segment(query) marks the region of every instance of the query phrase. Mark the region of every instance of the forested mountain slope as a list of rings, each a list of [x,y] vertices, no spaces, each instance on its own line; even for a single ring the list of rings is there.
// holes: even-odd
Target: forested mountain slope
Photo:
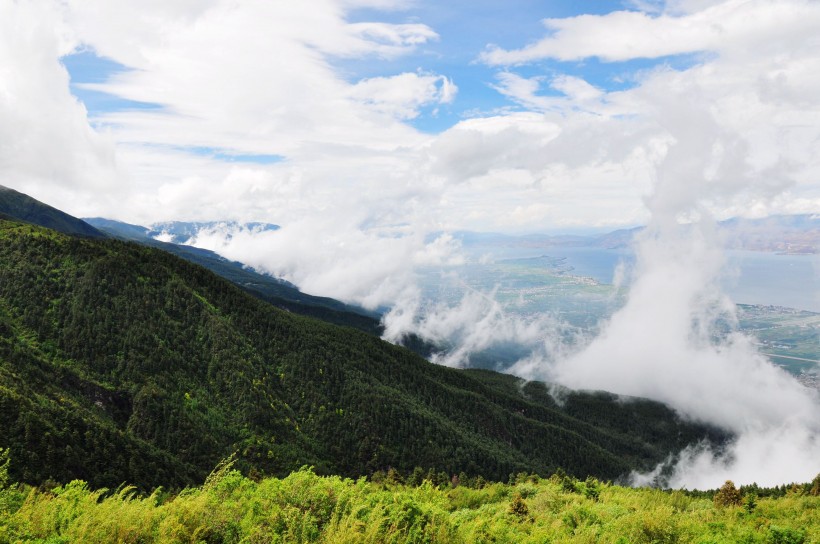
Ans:
[[[284,474],[304,464],[315,465],[317,472],[357,475],[391,467],[408,472],[415,466],[500,479],[519,471],[551,473],[559,466],[578,476],[614,478],[634,468],[649,468],[672,452],[704,437],[721,438],[714,430],[680,421],[668,407],[648,401],[621,402],[602,394],[569,394],[565,408],[558,407],[540,383],[522,387],[516,378],[488,372],[462,371],[436,366],[409,351],[362,332],[281,311],[201,267],[155,249],[121,241],[76,238],[28,224],[0,220],[0,447],[11,447],[13,477],[32,483],[82,478],[97,486],[116,486],[125,481],[144,487],[181,485],[199,482],[219,460],[237,451],[241,467],[253,473]]]

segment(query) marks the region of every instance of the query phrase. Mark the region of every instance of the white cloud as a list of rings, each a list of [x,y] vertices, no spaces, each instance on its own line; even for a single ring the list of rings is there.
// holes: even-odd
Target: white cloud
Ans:
[[[290,223],[275,231],[254,232],[249,230],[236,231],[219,228],[200,232],[189,244],[214,250],[229,258],[237,260],[297,284],[305,291],[313,294],[331,296],[346,301],[357,303],[371,309],[390,304],[414,290],[414,270],[420,266],[443,266],[460,263],[460,246],[448,235],[442,235],[432,240],[425,240],[424,233],[405,228],[387,229],[363,229],[356,217],[330,213],[325,216]]]
[[[408,48],[439,39],[438,34],[429,27],[422,24],[403,24],[399,25],[369,22],[350,24],[351,32],[372,43],[380,44],[384,47],[378,51],[382,54],[389,52],[396,54],[406,53]]]
[[[708,50],[709,54],[690,67],[676,70],[664,65],[635,74],[632,88],[606,93],[578,78],[563,75],[523,77],[510,70],[499,73],[496,89],[527,109],[560,115],[561,136],[554,140],[563,144],[566,162],[586,161],[585,167],[603,161],[624,165],[625,149],[630,162],[654,178],[660,174],[655,170],[665,151],[658,148],[658,141],[668,150],[671,135],[679,130],[702,131],[702,141],[709,141],[709,134],[721,132],[732,142],[718,152],[735,154],[739,160],[724,162],[724,170],[709,173],[715,183],[703,188],[703,202],[720,218],[743,211],[747,203],[754,201],[757,211],[765,200],[767,213],[790,210],[816,210],[820,161],[810,150],[820,133],[814,120],[818,110],[818,79],[812,76],[820,67],[816,34],[812,30],[820,19],[818,5],[805,2],[725,2],[668,4],[663,15],[655,17],[636,12],[622,12],[601,16],[586,16],[558,20],[561,30],[541,40],[538,45],[495,57],[485,56],[485,60],[511,64],[544,58],[581,58],[595,55],[623,60],[666,54],[664,47],[676,48],[675,53]],[[704,112],[687,119],[691,103],[705,104]],[[719,26],[724,29],[719,40],[704,39]],[[667,108],[669,100],[683,100],[683,108]],[[673,25],[683,36],[678,42],[668,26]],[[628,191],[613,184],[616,194],[627,196]],[[691,151],[713,155],[711,148]],[[705,115],[711,118],[707,124],[699,122]]]
[[[267,3],[215,1],[205,2],[91,2],[69,2],[63,7],[41,2],[42,25],[20,22],[13,30],[25,29],[35,44],[47,44],[60,31],[74,40],[66,47],[52,47],[46,57],[59,78],[47,74],[43,65],[24,60],[16,44],[8,44],[16,79],[38,91],[61,95],[60,115],[39,115],[48,104],[35,93],[19,93],[19,103],[8,109],[8,115],[32,112],[23,122],[45,134],[55,125],[57,135],[42,140],[42,148],[31,148],[30,168],[40,168],[41,190],[34,195],[52,202],[47,196],[60,193],[71,178],[70,166],[88,153],[75,148],[85,140],[94,144],[98,165],[82,162],[74,191],[105,179],[118,179],[119,189],[86,193],[74,199],[86,205],[65,208],[81,215],[105,215],[146,223],[162,219],[230,219],[287,221],[311,214],[348,213],[338,206],[343,202],[355,209],[357,195],[368,194],[384,209],[371,208],[372,216],[391,215],[392,198],[415,197],[425,189],[410,188],[410,180],[400,180],[394,190],[382,191],[379,186],[406,174],[414,165],[407,153],[429,139],[404,123],[422,107],[451,103],[458,88],[449,78],[424,71],[367,79],[356,84],[346,81],[332,62],[337,58],[395,57],[437,38],[436,32],[423,24],[347,23],[345,10],[366,5],[386,9],[402,8],[402,2]],[[125,99],[161,105],[160,109],[123,109],[97,115],[91,129],[82,106],[69,94],[67,75],[56,59],[80,43],[127,67],[104,82],[81,85],[87,89],[109,93]],[[207,155],[209,148],[224,154],[281,155],[282,163],[238,165]],[[69,124],[55,121],[74,109],[76,130],[59,145],[55,139]],[[121,170],[113,172],[114,141]],[[45,172],[49,156],[55,159],[51,172]],[[112,170],[103,176],[94,167]]]
[[[718,322],[735,322],[734,307],[718,288],[725,261],[708,208],[734,201],[739,195],[756,194],[764,198],[779,191],[779,183],[772,184],[767,163],[756,164],[749,154],[754,145],[724,122],[725,112],[712,108],[696,81],[663,86],[667,94],[661,97],[652,94],[653,119],[667,130],[672,140],[654,170],[657,180],[645,202],[652,214],[648,229],[637,239],[637,262],[626,303],[603,327],[599,335],[575,355],[554,357],[539,367],[531,358],[515,369],[551,378],[571,387],[599,389],[665,401],[686,417],[727,428],[738,435],[726,454],[716,458],[712,451],[687,451],[676,467],[670,485],[715,487],[727,478],[742,483],[778,484],[787,481],[812,479],[820,453],[820,397],[760,355],[749,338],[737,333],[716,339],[715,332]],[[769,463],[770,455],[779,458],[798,452],[787,466]],[[694,222],[685,228],[679,224],[681,219]],[[774,438],[785,442],[775,446],[768,441]],[[651,93],[650,87],[639,92]]]
[[[98,133],[89,127],[84,106],[71,95],[68,88],[68,74],[57,58],[72,51],[77,43],[70,27],[64,24],[59,4],[47,2],[0,2],[0,173],[5,184],[9,184],[36,197],[63,202],[66,207],[77,210],[84,197],[77,193],[88,189],[101,192],[117,192],[116,180],[122,174],[117,168],[112,137]]]
[[[709,51],[714,52],[735,53],[767,49],[771,43],[782,42],[794,45],[802,40],[815,41],[817,36],[816,29],[820,19],[820,8],[816,3],[806,0],[773,2],[768,0],[728,0],[721,2],[695,3],[681,4],[676,7],[694,10],[674,15],[664,13],[656,16],[640,11],[620,11],[602,15],[588,15],[559,19],[546,19],[542,22],[550,35],[519,50],[505,50],[498,47],[490,48],[482,54],[482,60],[492,65],[512,65],[548,58],[568,61],[594,57],[607,61],[621,61],[639,58],[652,58]]]
[[[162,105],[158,110],[122,110],[98,115],[94,122],[111,130],[131,171],[140,173],[141,191],[131,199],[136,204],[126,212],[133,216],[167,219],[172,212],[208,218],[288,219],[309,207],[312,214],[339,200],[336,193],[359,192],[386,170],[402,171],[400,148],[416,147],[427,138],[403,123],[421,107],[451,101],[456,86],[446,77],[424,73],[377,78],[355,85],[345,81],[331,63],[332,58],[391,57],[408,52],[437,36],[423,24],[346,23],[343,5],[329,0],[316,3],[192,2],[124,2],[114,6],[106,2],[72,2],[68,17],[81,39],[101,55],[111,58],[131,68],[101,83],[83,85],[88,89],[109,93],[131,100]],[[192,148],[216,149],[224,153],[278,155],[288,159],[286,165],[251,165],[260,184],[254,199],[224,193],[233,185],[237,170],[214,159],[184,156]],[[303,179],[302,201],[287,201],[278,191],[291,183],[296,171]],[[163,183],[147,174],[161,169]],[[98,215],[112,214],[100,209]]]
[[[496,76],[499,83],[493,86],[495,90],[528,109],[546,112],[565,112],[575,110],[598,115],[613,116],[622,112],[606,102],[607,96],[604,92],[578,77],[563,75],[556,76],[549,81],[549,86],[562,94],[547,96],[538,94],[547,78],[540,76],[525,78],[511,72],[501,72]]]
[[[555,331],[551,336],[554,343],[558,343],[562,325],[551,315],[519,316],[508,313],[496,299],[494,292],[485,293],[468,289],[457,303],[452,305],[442,302],[427,305],[416,290],[404,291],[384,319],[385,330],[384,337],[393,342],[400,342],[407,334],[415,334],[445,349],[440,353],[434,354],[432,360],[439,364],[452,367],[469,367],[471,357],[493,347],[501,345],[514,345],[522,349],[533,349],[545,345],[545,330]]]
[[[457,92],[457,88],[453,82],[444,76],[409,72],[389,77],[378,77],[363,79],[350,89],[350,95],[355,101],[372,107],[377,111],[389,114],[392,118],[403,119],[412,119],[418,116],[420,107],[430,104],[447,104],[453,101]]]
[[[424,71],[382,74],[350,83],[335,63],[339,58],[379,58],[408,53],[435,42],[438,32],[423,24],[347,23],[347,11],[361,3],[322,1],[321,5],[227,2],[69,2],[64,9],[42,4],[56,22],[47,29],[62,28],[99,52],[131,68],[102,83],[87,86],[132,100],[162,104],[162,110],[116,111],[99,116],[93,121],[105,131],[90,129],[82,111],[77,118],[85,135],[72,142],[92,141],[97,155],[87,153],[85,172],[102,169],[85,181],[119,178],[117,193],[98,191],[76,199],[84,213],[144,220],[169,219],[178,213],[203,219],[285,220],[340,209],[340,202],[358,209],[365,205],[350,195],[367,195],[370,221],[421,221],[432,228],[540,229],[571,224],[626,225],[646,218],[642,201],[670,140],[670,127],[654,113],[671,89],[689,86],[693,99],[715,104],[717,128],[741,135],[752,169],[772,173],[764,195],[762,183],[729,201],[714,204],[718,216],[789,189],[771,210],[816,209],[820,163],[812,147],[817,135],[818,60],[812,37],[804,32],[814,8],[796,0],[777,8],[777,25],[752,24],[742,31],[753,36],[750,47],[731,46],[732,40],[714,45],[716,54],[683,71],[660,67],[634,76],[633,89],[611,93],[578,77],[555,73],[524,77],[512,71],[500,72],[494,88],[527,111],[466,120],[437,136],[423,135],[405,123],[425,109],[458,102],[456,81],[446,75]],[[703,4],[668,3],[660,16],[625,14],[661,35],[668,24],[678,25],[692,43],[704,43],[698,21],[720,16],[732,30],[743,16],[759,22],[767,6],[759,2]],[[564,47],[608,33],[612,16],[561,19],[562,31],[546,39]],[[281,155],[282,164],[237,166],[220,159],[192,154],[192,147],[213,148],[227,153]],[[256,178],[254,196],[227,196],[236,180],[247,175]],[[40,175],[39,196],[64,191],[59,176]],[[538,202],[548,214],[528,214],[535,222],[523,224],[524,213]],[[406,2],[375,2],[377,9],[402,9]],[[37,88],[65,89],[65,78]],[[793,36],[793,40],[769,40],[771,32]],[[281,193],[299,178],[299,192]],[[118,203],[126,197],[134,204],[124,211]],[[30,110],[38,108],[35,100],[24,99]],[[119,170],[113,170],[115,141]],[[46,117],[30,123],[49,124]]]
[[[578,77],[554,73],[524,77],[510,70],[500,73],[494,87],[525,110],[465,120],[437,136],[423,135],[405,123],[425,108],[458,101],[456,84],[450,77],[424,71],[382,74],[350,83],[335,63],[338,58],[379,58],[414,51],[438,40],[437,31],[422,24],[348,23],[347,12],[361,3],[323,1],[319,4],[165,1],[111,3],[93,0],[60,4],[36,3],[44,24],[21,23],[48,62],[8,61],[20,77],[6,80],[8,85],[32,84],[32,92],[16,92],[15,107],[6,107],[7,127],[19,126],[40,142],[26,154],[6,153],[7,165],[26,163],[34,196],[60,195],[70,211],[147,222],[163,219],[229,219],[303,223],[315,217],[359,218],[361,225],[409,225],[414,232],[448,229],[534,230],[565,225],[625,225],[646,220],[644,202],[679,129],[725,134],[721,150],[693,148],[692,153],[740,155],[731,170],[713,170],[713,183],[702,188],[706,205],[716,214],[818,211],[820,160],[814,150],[819,128],[816,38],[807,34],[816,7],[805,2],[667,2],[658,16],[630,13],[560,19],[561,31],[544,39],[553,48],[595,55],[596,48],[615,51],[641,24],[646,36],[663,34],[670,24],[685,35],[691,49],[715,48],[694,67],[678,70],[663,66],[633,75],[633,88],[611,93]],[[65,72],[54,59],[81,41],[132,69],[91,87],[132,100],[160,103],[162,110],[117,111],[96,118],[106,130],[90,129],[81,106],[68,94]],[[275,164],[240,164],[190,152],[196,146],[232,153],[279,155],[285,160]],[[704,124],[665,106],[671,99],[710,104],[711,120]],[[708,42],[702,22],[711,19],[727,28],[726,41]],[[406,2],[364,2],[379,9],[402,9]],[[611,44],[602,37],[621,28],[625,33]],[[3,4],[8,11],[25,12],[24,4]],[[37,93],[60,97],[47,116],[50,101]],[[369,239],[350,227],[351,241]],[[778,16],[765,24],[768,9]],[[574,48],[582,40],[589,50]],[[622,19],[629,28],[611,24]]]

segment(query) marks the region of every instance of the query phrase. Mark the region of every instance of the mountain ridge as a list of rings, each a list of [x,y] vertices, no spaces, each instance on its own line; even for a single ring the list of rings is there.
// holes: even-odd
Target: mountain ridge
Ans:
[[[43,203],[25,194],[4,186],[0,185],[0,213],[8,217],[39,225],[69,234],[94,238],[105,238],[105,234],[87,223],[58,209]]]

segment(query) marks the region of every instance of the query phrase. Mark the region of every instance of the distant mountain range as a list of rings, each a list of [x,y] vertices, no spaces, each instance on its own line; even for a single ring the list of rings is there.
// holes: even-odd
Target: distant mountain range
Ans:
[[[68,235],[19,219],[0,219],[0,444],[11,449],[13,479],[37,484],[83,478],[95,486],[115,487],[126,481],[147,489],[158,485],[177,487],[201,481],[219,460],[235,452],[241,468],[252,474],[284,474],[307,463],[320,472],[355,476],[392,468],[407,473],[415,467],[501,479],[521,471],[548,474],[560,467],[575,475],[613,479],[634,469],[645,470],[692,443],[705,439],[718,444],[728,436],[719,430],[681,420],[670,408],[656,402],[559,389],[560,405],[548,386],[489,371],[448,369],[428,362],[414,353],[348,327],[340,327],[281,310],[207,270],[159,248],[182,246],[139,244],[109,237]],[[33,216],[53,213],[44,207]]]
[[[774,216],[762,219],[734,219],[722,222],[720,225],[730,248],[793,254],[815,254],[820,253],[820,215],[805,215]]]

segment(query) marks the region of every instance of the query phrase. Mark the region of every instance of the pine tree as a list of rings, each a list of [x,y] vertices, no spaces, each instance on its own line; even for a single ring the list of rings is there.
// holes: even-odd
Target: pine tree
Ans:
[[[737,489],[731,480],[727,480],[721,488],[715,493],[714,502],[715,506],[720,507],[738,506],[741,505],[742,497],[740,490]]]
[[[510,505],[509,509],[509,513],[517,517],[522,520],[529,518],[529,510],[520,493],[516,493],[513,498]]]

